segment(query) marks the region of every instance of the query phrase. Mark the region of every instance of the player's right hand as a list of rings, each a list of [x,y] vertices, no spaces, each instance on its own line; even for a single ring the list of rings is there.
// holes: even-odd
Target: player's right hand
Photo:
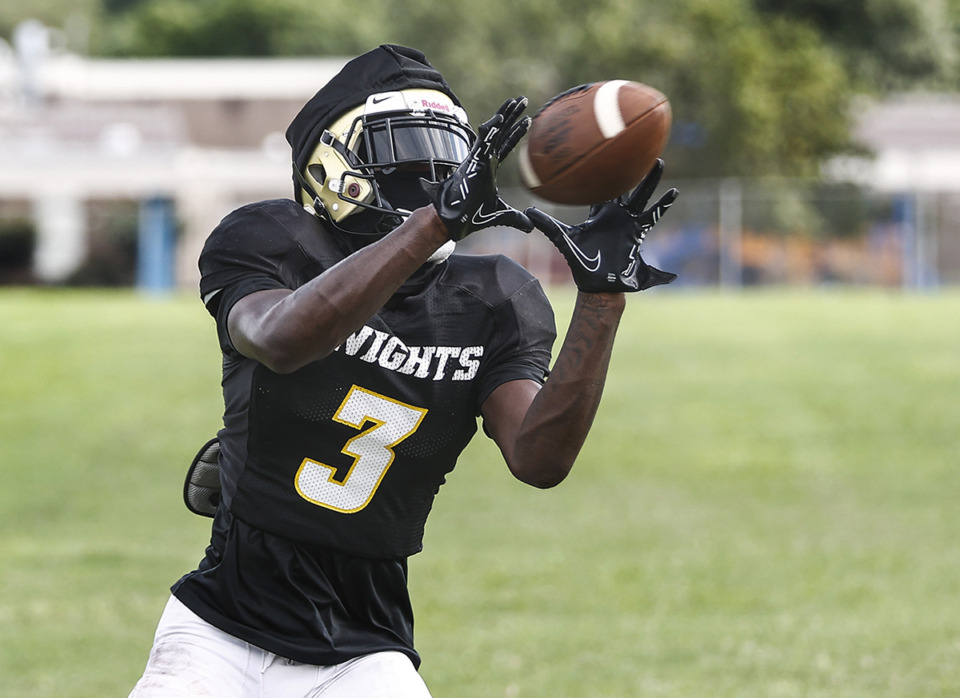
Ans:
[[[511,207],[500,198],[496,181],[498,167],[527,132],[531,119],[521,116],[527,105],[525,96],[505,101],[493,117],[480,126],[478,136],[466,158],[448,178],[438,183],[424,183],[436,210],[451,239],[459,240],[476,231],[490,226],[507,226],[530,232],[533,228],[531,221],[524,213]]]

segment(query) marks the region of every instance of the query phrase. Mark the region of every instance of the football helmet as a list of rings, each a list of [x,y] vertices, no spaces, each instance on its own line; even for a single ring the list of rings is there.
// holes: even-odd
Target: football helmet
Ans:
[[[300,202],[341,230],[351,233],[380,235],[396,225],[414,209],[431,202],[420,181],[439,182],[446,178],[467,155],[476,135],[469,125],[465,111],[443,92],[429,89],[406,89],[370,95],[363,104],[342,114],[323,130],[303,171],[295,170]],[[356,215],[369,211],[374,215]]]

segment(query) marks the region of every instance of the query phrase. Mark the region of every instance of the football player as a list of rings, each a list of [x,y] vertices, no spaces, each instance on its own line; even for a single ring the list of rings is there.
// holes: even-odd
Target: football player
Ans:
[[[226,216],[207,240],[200,259],[202,301],[215,320],[223,357],[224,428],[198,455],[185,487],[190,508],[213,516],[211,541],[197,569],[177,581],[159,623],[150,657],[132,696],[226,696],[429,697],[419,674],[407,580],[407,557],[418,552],[433,499],[481,421],[516,479],[547,489],[565,479],[584,441],[599,403],[618,323],[625,306],[624,294],[675,278],[643,263],[639,242],[677,195],[673,189],[648,210],[644,206],[659,181],[661,163],[631,196],[593,208],[587,222],[571,227],[533,208],[522,212],[503,202],[496,187],[497,168],[527,131],[526,99],[510,99],[474,133],[458,100],[443,78],[417,50],[387,44],[353,60],[303,107],[286,132],[294,156],[294,198],[249,204]],[[550,367],[555,325],[551,307],[535,277],[505,256],[450,255],[457,240],[491,225],[543,231],[565,255],[580,289],[564,344]]]

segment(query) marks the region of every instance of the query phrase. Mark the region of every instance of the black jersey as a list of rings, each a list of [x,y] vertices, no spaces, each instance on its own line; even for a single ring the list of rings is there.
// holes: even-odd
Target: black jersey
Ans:
[[[318,219],[290,200],[276,200],[247,206],[228,216],[209,238],[201,256],[201,295],[216,320],[223,354],[224,426],[220,434],[223,497],[206,560],[174,588],[179,598],[214,625],[276,653],[303,661],[324,664],[388,647],[412,653],[412,619],[406,594],[406,557],[420,550],[425,521],[437,492],[476,429],[481,404],[498,385],[516,379],[544,380],[555,335],[553,313],[537,281],[519,265],[502,256],[453,256],[443,263],[425,266],[380,311],[329,356],[283,376],[236,352],[226,331],[226,317],[235,302],[253,291],[275,288],[296,289],[342,259],[341,247]]]

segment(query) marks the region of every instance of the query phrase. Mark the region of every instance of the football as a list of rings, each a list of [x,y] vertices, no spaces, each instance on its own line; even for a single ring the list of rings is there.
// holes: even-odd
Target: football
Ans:
[[[624,80],[611,80],[581,85],[561,93],[546,103],[534,116],[527,134],[519,149],[519,166],[521,179],[525,187],[539,198],[556,203],[574,205],[588,205],[610,200],[634,188],[652,168],[667,142],[671,126],[672,114],[669,101],[663,93],[645,84]]]

